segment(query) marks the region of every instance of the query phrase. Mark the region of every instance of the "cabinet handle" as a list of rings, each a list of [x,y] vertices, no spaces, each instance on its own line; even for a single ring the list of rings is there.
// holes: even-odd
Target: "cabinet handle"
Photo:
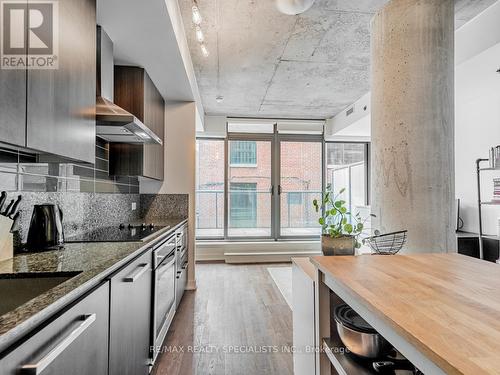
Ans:
[[[50,364],[82,334],[95,322],[96,318],[96,314],[94,312],[93,314],[85,315],[79,319],[84,319],[78,326],[44,357],[36,363],[32,364],[28,364],[21,367],[21,374],[26,375],[38,375],[42,373]]]
[[[136,281],[144,274],[148,271],[149,267],[149,265],[147,264],[142,264],[141,266],[140,264],[140,269],[130,276],[125,277],[123,281],[125,282],[132,283]]]

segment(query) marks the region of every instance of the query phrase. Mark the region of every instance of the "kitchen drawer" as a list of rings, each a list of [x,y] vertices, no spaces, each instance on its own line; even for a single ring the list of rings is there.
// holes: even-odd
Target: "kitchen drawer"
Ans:
[[[28,339],[19,344],[16,348],[0,360],[1,375],[18,375],[29,374],[52,375],[70,374],[75,375],[104,375],[108,373],[108,347],[109,283],[106,282],[63,313],[55,318]]]
[[[149,371],[149,350],[150,338],[152,283],[152,249],[148,251],[135,260],[130,264],[111,278],[110,331],[110,360],[109,375],[147,375]]]

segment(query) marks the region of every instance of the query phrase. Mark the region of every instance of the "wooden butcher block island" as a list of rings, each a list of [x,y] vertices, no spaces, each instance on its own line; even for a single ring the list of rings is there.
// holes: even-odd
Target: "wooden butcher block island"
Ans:
[[[401,353],[426,375],[447,374],[500,374],[500,265],[457,254],[420,254],[410,255],[379,256],[373,255],[336,257],[314,256],[310,260],[318,268],[316,294],[316,321],[317,343],[325,348],[332,334],[330,297],[333,293],[349,305]],[[316,366],[318,374],[330,374],[332,366],[339,373],[366,373],[362,371],[348,370],[350,363],[343,367],[342,358],[336,358],[327,350],[317,356]]]

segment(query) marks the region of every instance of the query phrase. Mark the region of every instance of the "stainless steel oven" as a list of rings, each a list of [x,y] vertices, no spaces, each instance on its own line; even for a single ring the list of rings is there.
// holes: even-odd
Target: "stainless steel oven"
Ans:
[[[154,282],[153,287],[153,306],[152,333],[151,354],[153,364],[156,359],[159,350],[167,333],[169,327],[175,312],[175,291],[176,263],[176,235],[172,235],[153,249],[153,278]]]

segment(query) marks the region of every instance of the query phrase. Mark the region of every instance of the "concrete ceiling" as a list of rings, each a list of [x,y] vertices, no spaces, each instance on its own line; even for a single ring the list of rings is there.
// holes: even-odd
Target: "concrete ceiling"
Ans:
[[[191,22],[191,0],[179,0],[184,23],[204,107],[207,114],[216,115],[321,119],[331,117],[369,91],[370,38],[369,23],[374,14],[388,0],[317,0],[311,9],[299,16],[288,16],[277,12],[273,0],[197,0],[203,19],[202,27],[210,54],[208,58],[203,57],[195,39],[193,26]],[[455,0],[456,25],[458,28],[497,0]],[[225,98],[220,104],[216,100],[219,94]]]

